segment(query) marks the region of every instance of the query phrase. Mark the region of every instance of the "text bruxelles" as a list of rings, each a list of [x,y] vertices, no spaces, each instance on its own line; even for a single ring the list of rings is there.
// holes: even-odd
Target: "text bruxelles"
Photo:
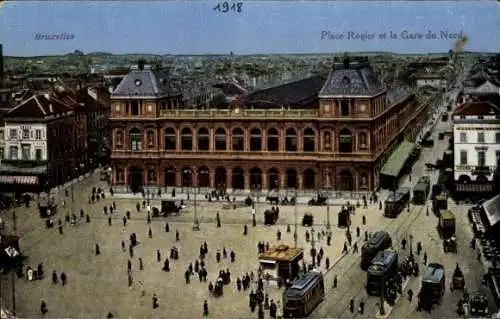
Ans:
[[[398,33],[392,31],[376,33],[378,32],[358,32],[354,31],[340,32],[325,31],[321,31],[321,40],[346,40],[363,41],[379,39],[382,40],[455,40],[463,37],[462,31],[458,32],[450,32],[446,30],[440,30],[439,32],[427,31],[426,33],[409,31],[410,30],[404,30]]]

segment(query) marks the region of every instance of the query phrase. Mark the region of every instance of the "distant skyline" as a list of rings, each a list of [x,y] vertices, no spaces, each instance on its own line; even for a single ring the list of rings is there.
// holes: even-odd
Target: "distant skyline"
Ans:
[[[85,52],[107,52],[115,54],[229,54],[230,50],[237,54],[292,54],[383,51],[398,53],[444,53],[453,48],[453,38],[445,39],[447,34],[457,34],[462,32],[470,39],[464,49],[468,51],[485,52],[500,52],[500,2],[469,1],[365,2],[358,1],[340,2],[297,2],[293,1],[261,2],[257,1],[243,2],[242,12],[221,13],[213,10],[217,3],[213,1],[104,2],[26,1],[12,1],[0,6],[0,41],[3,45],[4,55],[13,56],[61,55],[78,50]],[[418,32],[417,39],[401,39],[405,30],[412,35]],[[363,38],[352,39],[354,34],[365,34]],[[398,39],[390,39],[391,31]],[[379,36],[386,32],[385,40]]]

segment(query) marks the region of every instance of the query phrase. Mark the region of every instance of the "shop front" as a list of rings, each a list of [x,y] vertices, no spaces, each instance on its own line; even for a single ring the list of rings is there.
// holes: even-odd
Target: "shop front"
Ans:
[[[42,187],[44,184],[44,180],[43,176],[39,175],[0,175],[0,188],[2,193],[13,193],[17,195],[20,195],[24,193],[36,193],[40,192]]]

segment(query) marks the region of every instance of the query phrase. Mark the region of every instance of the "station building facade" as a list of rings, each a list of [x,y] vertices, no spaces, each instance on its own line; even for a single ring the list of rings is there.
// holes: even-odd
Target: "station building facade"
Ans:
[[[386,87],[376,78],[367,62],[345,62],[334,65],[329,74],[315,76],[279,86],[253,92],[239,99],[228,108],[192,109],[183,106],[181,89],[171,86],[165,74],[146,65],[135,66],[111,95],[111,112],[112,148],[111,157],[113,190],[118,191],[137,192],[142,190],[169,187],[223,188],[237,190],[322,190],[367,191],[376,188],[379,182],[379,173],[391,153],[406,136],[416,136],[425,117],[426,105],[421,105],[413,93],[394,100]]]

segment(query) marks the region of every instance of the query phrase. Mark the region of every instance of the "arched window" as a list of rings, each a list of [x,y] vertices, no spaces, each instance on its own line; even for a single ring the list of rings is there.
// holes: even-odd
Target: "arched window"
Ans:
[[[262,185],[262,170],[259,168],[255,167],[250,170],[250,184],[252,189],[261,189]]]
[[[115,184],[123,184],[124,182],[124,169],[122,168],[116,168],[115,171]]]
[[[193,138],[191,129],[187,128],[183,128],[181,134],[181,149],[183,150],[187,150],[191,151],[193,148]]]
[[[232,132],[232,150],[235,151],[243,151],[244,149],[244,133],[242,129],[240,128],[234,128]]]
[[[165,169],[164,176],[164,180],[165,186],[176,186],[176,171],[175,167],[168,167]]]
[[[288,169],[286,172],[286,188],[292,189],[296,189],[297,187],[297,171],[294,169]]]
[[[209,132],[207,128],[200,128],[198,131],[198,150],[201,151],[208,151],[210,146],[209,143]]]
[[[216,150],[223,151],[227,150],[227,138],[225,129],[221,128],[217,128],[215,132],[215,146]]]
[[[315,150],[315,134],[313,129],[311,128],[306,128],[303,133],[303,148],[304,152],[314,152]]]
[[[316,187],[316,174],[314,170],[310,169],[306,169],[303,174],[304,175],[303,188],[306,189],[315,189]]]
[[[279,171],[275,168],[270,168],[268,172],[268,177],[269,185],[268,185],[270,190],[275,190],[279,189],[280,184],[279,183]]]
[[[242,168],[238,167],[237,167],[233,169],[232,174],[232,189],[244,189],[245,185],[245,183],[244,172]]]
[[[367,133],[365,132],[360,132],[359,135],[359,148],[362,149],[367,149],[368,147],[368,140]]]
[[[345,128],[339,132],[339,152],[343,153],[347,153],[352,152],[352,146],[353,144],[351,131],[349,129]]]
[[[292,128],[290,128],[286,130],[286,136],[285,147],[286,151],[290,151],[294,152],[297,151],[297,137],[296,130]]]
[[[250,132],[250,151],[261,151],[262,140],[261,135],[261,130],[258,128],[252,128]]]
[[[226,188],[227,184],[227,172],[225,168],[223,167],[217,167],[215,171],[215,183],[217,188]]]
[[[182,182],[181,180],[182,186],[183,187],[191,187],[192,185],[192,171],[190,168],[186,167],[184,167],[181,172]]]
[[[198,170],[198,187],[210,187],[210,180],[209,169],[206,167],[200,167]]]
[[[130,147],[131,151],[140,151],[142,148],[142,134],[140,129],[136,128],[132,128],[129,133],[129,135]]]
[[[154,148],[155,145],[154,140],[155,140],[154,137],[154,132],[150,130],[148,131],[147,132],[147,144],[148,148]]]
[[[122,148],[123,146],[124,141],[123,140],[123,132],[121,131],[116,131],[115,134],[115,148]]]
[[[176,149],[176,132],[174,128],[166,128],[165,131],[164,140],[164,144],[165,150],[171,151],[175,151]]]
[[[276,128],[269,128],[267,132],[267,150],[270,151],[279,151],[279,134]]]

